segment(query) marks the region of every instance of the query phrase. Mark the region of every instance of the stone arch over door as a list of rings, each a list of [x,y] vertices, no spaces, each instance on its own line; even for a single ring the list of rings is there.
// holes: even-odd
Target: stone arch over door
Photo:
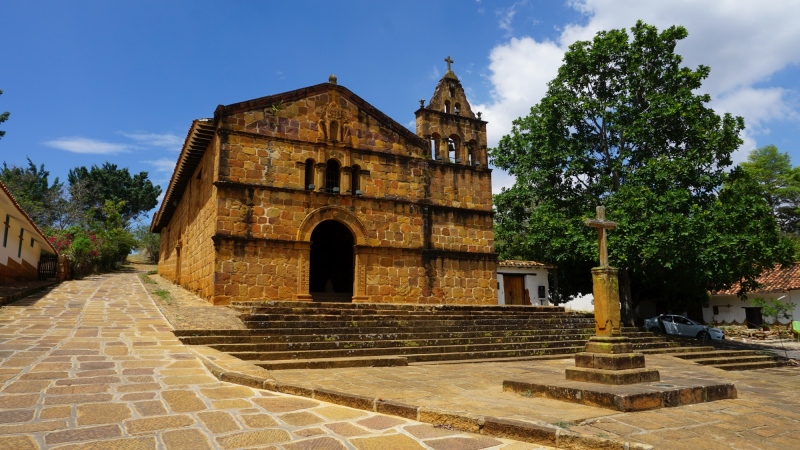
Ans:
[[[301,301],[313,301],[309,290],[310,274],[311,252],[310,248],[311,236],[314,230],[320,223],[331,220],[339,222],[347,228],[353,235],[355,244],[354,253],[354,271],[353,302],[366,302],[366,273],[367,255],[358,251],[359,248],[367,245],[366,228],[354,213],[347,209],[336,206],[326,206],[313,211],[304,219],[299,228],[296,241],[307,244],[299,248],[298,285],[296,300]]]

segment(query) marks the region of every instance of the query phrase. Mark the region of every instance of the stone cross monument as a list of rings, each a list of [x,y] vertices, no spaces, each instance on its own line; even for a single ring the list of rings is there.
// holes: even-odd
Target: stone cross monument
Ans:
[[[585,224],[590,227],[597,228],[598,232],[600,266],[592,269],[594,303],[596,335],[608,337],[615,336],[621,336],[620,321],[621,323],[618,282],[618,269],[609,266],[607,248],[607,230],[616,229],[617,223],[605,219],[605,209],[602,205],[596,208],[597,219],[586,219]]]
[[[632,352],[630,340],[621,335],[621,321],[618,278],[618,269],[609,266],[607,248],[607,230],[616,229],[617,223],[605,219],[605,210],[603,206],[597,206],[597,219],[586,219],[585,224],[598,230],[600,266],[592,269],[596,335],[588,340],[585,353],[578,353],[575,357],[576,367],[566,369],[566,376],[568,380],[620,385],[644,382],[659,381],[660,376],[657,370],[645,369],[644,354]]]

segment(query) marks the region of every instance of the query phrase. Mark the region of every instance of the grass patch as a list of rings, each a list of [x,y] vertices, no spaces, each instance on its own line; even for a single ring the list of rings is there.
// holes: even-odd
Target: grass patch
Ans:
[[[140,277],[143,283],[148,284],[157,284],[156,281],[152,280],[149,276],[149,274],[140,274]]]
[[[166,289],[156,289],[152,291],[152,293],[160,298],[166,303],[171,306],[172,302],[171,297],[169,291]]]
[[[574,424],[570,422],[563,421],[561,422],[557,422],[552,424],[564,429],[569,430]]]

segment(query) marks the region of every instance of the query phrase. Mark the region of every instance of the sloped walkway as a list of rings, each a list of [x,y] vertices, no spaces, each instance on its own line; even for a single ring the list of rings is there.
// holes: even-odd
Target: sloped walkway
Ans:
[[[21,449],[57,448],[62,449],[204,449],[209,448],[342,449],[528,449],[540,446],[431,426],[415,421],[220,381],[205,368],[195,353],[180,343],[171,333],[171,326],[156,306],[135,273],[123,273],[65,282],[45,294],[31,297],[0,307],[0,448]]]

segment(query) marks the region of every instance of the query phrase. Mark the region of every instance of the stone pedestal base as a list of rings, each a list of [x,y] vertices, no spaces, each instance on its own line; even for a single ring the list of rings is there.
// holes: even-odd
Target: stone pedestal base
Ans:
[[[295,296],[295,301],[302,302],[309,302],[313,301],[312,295],[308,294],[299,294]]]
[[[616,385],[655,382],[661,380],[658,370],[645,368],[645,359],[643,354],[632,352],[629,339],[624,337],[605,337],[595,336],[590,339],[586,346],[586,352],[575,355],[575,368],[566,369],[566,380]]]
[[[644,368],[613,370],[603,369],[577,368],[566,368],[566,379],[570,381],[578,381],[603,384],[620,385],[654,382],[660,381],[660,375],[657,370]]]

